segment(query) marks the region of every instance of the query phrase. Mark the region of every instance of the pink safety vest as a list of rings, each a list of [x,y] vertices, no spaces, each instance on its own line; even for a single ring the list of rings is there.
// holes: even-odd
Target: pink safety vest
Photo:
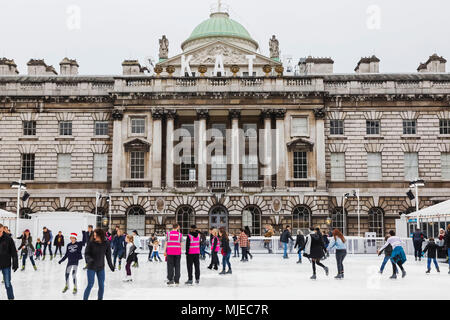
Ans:
[[[167,233],[167,255],[181,255],[181,250],[182,234],[179,232],[174,230]]]
[[[217,239],[217,244],[215,248],[214,249],[215,252],[219,252],[220,250],[220,239],[218,237],[214,237],[213,240],[214,243],[214,239]]]
[[[195,237],[190,234],[188,236],[190,240],[190,245],[189,249],[188,254],[200,254],[200,236]]]

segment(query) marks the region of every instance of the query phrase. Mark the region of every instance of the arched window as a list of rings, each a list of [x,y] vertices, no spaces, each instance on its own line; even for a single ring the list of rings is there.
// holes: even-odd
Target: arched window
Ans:
[[[368,215],[369,213],[369,219],[368,223],[369,227],[369,232],[376,232],[378,238],[379,237],[383,237],[384,233],[384,210],[378,207],[374,207],[369,210]]]
[[[300,228],[303,232],[307,232],[311,225],[311,211],[309,207],[304,205],[300,205],[296,207],[295,207],[292,212],[292,229],[294,236]]]
[[[60,207],[56,209],[55,212],[68,212],[69,210],[67,208],[63,207]]]
[[[127,233],[130,234],[135,230],[138,231],[139,235],[145,235],[145,222],[146,214],[145,209],[140,206],[132,206],[128,208],[127,213]]]
[[[209,219],[210,227],[218,229],[223,226],[227,231],[228,229],[228,210],[224,207],[220,205],[213,207],[210,211],[209,215]]]
[[[335,207],[331,213],[331,230],[338,229],[345,235],[347,234],[347,212],[345,209],[345,214],[342,207]]]
[[[250,230],[252,235],[259,236],[263,235],[262,234],[261,221],[261,210],[256,206],[251,205],[247,207],[243,210],[242,225],[244,229],[247,225],[248,226]]]
[[[176,211],[176,221],[180,226],[180,231],[183,235],[187,235],[189,233],[190,227],[191,225],[195,224],[195,220],[194,209],[190,206],[184,205],[179,207]]]
[[[19,215],[21,219],[31,219],[31,214],[33,214],[33,211],[29,208],[21,208],[19,212]]]

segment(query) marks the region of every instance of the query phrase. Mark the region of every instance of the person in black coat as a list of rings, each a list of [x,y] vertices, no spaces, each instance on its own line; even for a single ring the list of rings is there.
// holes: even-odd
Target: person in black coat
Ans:
[[[229,238],[227,233],[224,227],[219,228],[220,243],[221,251],[223,257],[222,261],[223,269],[221,273],[219,273],[220,275],[231,274],[232,274],[231,263],[230,264],[231,250],[232,252],[229,242]],[[228,271],[224,271],[226,270],[226,266],[228,266]]]
[[[250,244],[251,232],[248,226],[245,226],[244,229],[244,233],[247,235],[248,239],[248,244],[246,252],[247,254],[250,258],[251,259],[253,259],[253,257],[251,253],[250,252]]]
[[[301,230],[298,230],[295,244],[294,249],[298,248],[298,259],[297,263],[302,263],[302,252],[301,248],[303,248],[305,243],[305,238]]]
[[[437,272],[440,272],[439,267],[439,266],[436,259],[438,247],[434,240],[434,238],[430,238],[428,243],[424,249],[423,254],[427,253],[428,260],[427,263],[427,269],[426,273],[429,274],[431,270],[431,262],[433,261],[436,268]]]
[[[197,229],[197,225],[192,225],[189,233],[186,239],[186,247],[185,251],[188,275],[188,281],[184,283],[187,285],[193,285],[193,271],[195,268],[195,283],[199,285],[200,278],[200,250],[201,234]],[[191,237],[193,241],[198,238],[199,243],[195,245],[195,249],[191,242]],[[192,245],[192,251],[198,251],[199,253],[189,253]]]
[[[444,245],[445,249],[447,252],[449,266],[449,270],[448,272],[450,275],[450,223],[447,227],[447,229],[444,238]]]
[[[387,262],[391,260],[391,256],[393,251],[391,244],[390,243],[387,247],[382,250],[380,250],[378,255],[382,255],[383,251],[385,256],[381,266],[380,269],[379,273],[382,274],[387,263]],[[385,242],[387,241],[390,236],[389,233],[385,238]],[[396,267],[395,268],[394,262],[391,261],[394,271]]]
[[[414,248],[414,253],[416,262],[417,260],[421,261],[422,254],[422,250],[423,242],[424,242],[426,238],[422,231],[421,231],[418,227],[414,233],[413,233],[412,237]]]
[[[329,269],[324,265],[320,262],[325,256],[326,249],[322,238],[318,231],[311,228],[310,233],[306,238],[304,247],[301,249],[305,251],[304,256],[311,259],[312,263],[313,274],[311,278],[312,280],[316,280],[316,264],[324,269],[327,277],[329,273]]]
[[[290,226],[287,226],[285,230],[283,232],[280,237],[280,241],[283,245],[283,252],[284,250],[283,258],[286,259],[288,258],[287,247],[289,240],[294,241],[294,240],[291,235],[291,231]]]
[[[16,272],[18,268],[18,257],[17,252],[14,241],[10,235],[4,232],[3,224],[0,224],[0,270],[2,273],[7,295],[8,300],[14,300],[14,296],[13,289],[11,282],[11,267],[14,272]]]
[[[86,248],[85,254],[85,258],[87,262],[87,275],[88,283],[86,289],[84,293],[84,300],[88,300],[90,293],[95,281],[95,276],[97,276],[99,287],[98,296],[98,300],[103,300],[104,289],[105,273],[105,257],[111,271],[114,272],[114,267],[112,262],[111,253],[111,248],[109,243],[106,239],[104,230],[100,229],[96,229],[94,232],[93,240],[89,241]]]
[[[54,239],[54,245],[56,248],[54,255],[55,259],[58,251],[58,249],[60,253],[60,257],[62,257],[62,248],[64,245],[64,236],[63,236],[61,231],[60,230]]]

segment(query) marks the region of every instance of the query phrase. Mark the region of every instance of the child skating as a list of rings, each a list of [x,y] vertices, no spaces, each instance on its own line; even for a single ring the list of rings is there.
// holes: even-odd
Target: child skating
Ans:
[[[125,243],[125,248],[123,258],[125,259],[126,263],[125,270],[126,268],[126,276],[123,281],[126,282],[130,282],[132,281],[131,272],[131,265],[136,262],[137,255],[136,254],[136,247],[133,242],[134,242],[134,237],[131,235],[127,235],[125,239],[126,245]]]
[[[73,282],[74,286],[73,290],[73,294],[77,294],[77,272],[79,260],[82,260],[82,254],[81,254],[84,243],[83,241],[78,242],[78,235],[75,233],[70,233],[70,240],[71,242],[67,245],[66,252],[64,256],[58,263],[60,264],[68,258],[68,263],[66,267],[65,274],[65,278],[66,284],[62,292],[64,293],[68,291],[69,287],[69,281],[70,273],[72,273]]]
[[[40,260],[40,258],[42,255],[42,243],[40,239],[41,238],[38,238],[36,243],[35,246],[35,260]]]
[[[159,241],[158,240],[155,240],[154,244],[153,242],[153,253],[152,251],[151,261],[158,259],[160,263],[162,261],[159,255],[160,245]]]
[[[424,249],[422,254],[423,256],[426,252],[427,254],[428,259],[427,260],[427,269],[426,273],[430,275],[431,269],[431,262],[433,261],[434,264],[438,273],[440,273],[440,271],[438,263],[436,259],[436,258],[438,247],[434,240],[434,238],[430,238],[428,243]]]

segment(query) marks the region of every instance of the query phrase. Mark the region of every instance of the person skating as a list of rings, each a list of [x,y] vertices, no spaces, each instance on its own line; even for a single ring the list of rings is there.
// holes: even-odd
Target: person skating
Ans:
[[[58,263],[60,264],[67,259],[68,261],[65,271],[65,286],[63,290],[63,293],[67,292],[69,288],[69,281],[70,275],[72,272],[73,286],[74,284],[73,290],[73,294],[77,294],[77,273],[79,261],[83,259],[82,254],[82,250],[84,246],[84,241],[78,241],[78,233],[71,233],[69,239],[71,243],[67,244],[65,255],[62,258]]]
[[[330,250],[334,248],[335,246],[336,250],[336,258],[338,273],[335,279],[344,279],[344,269],[343,262],[347,254],[347,249],[346,240],[344,236],[341,232],[340,230],[336,229],[334,230],[333,231],[331,241],[330,240],[328,249]]]
[[[54,255],[55,259],[59,249],[60,255],[61,258],[62,256],[62,248],[64,245],[64,236],[63,236],[61,231],[60,230],[54,239],[54,246],[56,247]]]
[[[248,237],[246,233],[245,234],[244,229],[240,229],[240,234],[238,238],[239,242],[239,247],[240,247],[242,252],[242,256],[240,261],[245,262],[249,261],[248,260],[247,252],[248,244]]]
[[[200,234],[197,229],[196,225],[192,225],[189,233],[186,239],[186,257],[188,276],[188,281],[184,284],[189,285],[193,285],[193,266],[195,270],[195,283],[199,285],[200,277]]]
[[[87,231],[82,231],[82,241],[85,246],[89,241],[91,241],[92,240],[94,231],[92,225],[88,225],[88,227]],[[85,259],[85,266],[83,269],[83,270],[87,270],[87,262]]]
[[[227,233],[224,227],[221,227],[219,230],[220,244],[222,256],[222,264],[223,268],[221,273],[219,275],[232,274],[232,272],[230,260],[231,254],[231,250],[229,242],[229,238]],[[228,271],[225,270],[228,265]]]
[[[210,256],[212,255],[206,250],[208,245],[207,239],[207,235],[206,232],[201,232],[200,235],[200,256],[202,260],[206,260],[206,255],[207,253],[209,257]]]
[[[328,277],[329,272],[329,268],[324,265],[320,262],[325,256],[325,248],[324,243],[322,237],[318,234],[317,229],[310,228],[310,234],[306,236],[304,248],[303,246],[302,251],[304,251],[304,256],[311,259],[312,264],[313,274],[311,277],[312,280],[316,280],[317,276],[316,275],[316,265],[317,265],[323,268]]]
[[[141,242],[140,237],[137,230],[134,230],[133,232],[132,230],[133,240],[134,238],[133,243],[134,244],[136,248],[135,251],[135,261],[133,261],[133,267],[137,268],[139,267],[138,254],[139,254],[142,247],[141,246]]]
[[[272,225],[267,225],[265,234],[264,235],[265,239],[266,238],[264,241],[264,248],[266,248],[267,249],[269,254],[272,254],[272,242],[271,238],[275,235]]]
[[[429,274],[431,271],[431,262],[433,261],[434,264],[438,273],[440,273],[440,271],[438,263],[436,259],[437,255],[438,246],[435,242],[434,238],[430,238],[428,243],[425,247],[423,251],[423,254],[427,253],[427,269],[426,273]]]
[[[2,273],[8,300],[14,300],[14,296],[13,289],[11,281],[11,268],[15,273],[18,268],[18,257],[17,252],[14,241],[10,235],[4,232],[4,228],[2,224],[0,224],[0,269]]]
[[[113,264],[115,269],[117,260],[118,258],[118,270],[121,270],[122,256],[124,255],[125,245],[125,237],[123,234],[122,230],[118,229],[116,235],[113,239],[112,243],[113,257]]]
[[[391,245],[389,244],[387,247],[382,250],[380,250],[378,255],[382,255],[380,254],[384,252],[385,256],[381,266],[380,269],[379,273],[382,274],[388,261],[390,261],[391,259],[392,252],[393,250]],[[388,233],[385,238],[385,243],[390,236]],[[395,268],[394,263],[391,261],[392,266],[393,264],[393,269]]]
[[[302,263],[302,249],[304,246],[305,242],[305,238],[301,230],[298,230],[294,248],[298,248],[298,259],[297,264],[298,264]]]
[[[125,260],[126,264],[125,268],[126,270],[126,276],[124,280],[122,281],[127,282],[133,281],[132,280],[131,267],[132,263],[135,263],[137,256],[136,251],[137,247],[134,243],[134,236],[130,235],[127,235],[125,239],[126,242],[124,252],[122,258]]]
[[[248,226],[245,226],[244,231],[248,238],[247,255],[251,258],[249,259],[253,259],[253,256],[250,251],[251,247],[251,242],[250,240],[251,236],[251,232]]]
[[[402,278],[406,277],[406,272],[404,269],[403,265],[406,261],[406,255],[403,249],[402,244],[402,240],[395,235],[395,231],[389,231],[390,236],[382,247],[382,248],[377,251],[380,255],[380,251],[386,248],[390,244],[393,249],[391,257],[391,261],[393,262],[393,275],[389,278],[393,279],[397,279],[397,264],[402,272]]]
[[[211,246],[211,263],[208,267],[211,271],[211,269],[218,270],[219,261],[218,257],[218,253],[220,250],[220,241],[218,237],[218,233],[216,229],[213,229],[211,232],[212,237]]]
[[[239,258],[239,242],[238,237],[236,233],[234,233],[233,236],[233,242],[234,252],[234,256],[232,257],[237,258],[235,257]]]
[[[174,285],[178,286],[180,278],[181,272],[180,268],[181,258],[182,235],[179,231],[180,227],[178,224],[174,224],[172,231],[166,233],[166,241],[164,251],[164,255],[167,259],[167,278],[168,280],[167,285],[170,286]]]
[[[88,300],[91,291],[95,281],[95,277],[97,276],[98,283],[99,287],[98,294],[98,300],[103,300],[104,291],[105,273],[105,257],[111,271],[114,272],[114,268],[111,257],[111,248],[109,243],[105,237],[105,232],[101,229],[96,229],[94,232],[93,239],[88,242],[85,252],[85,256],[88,263],[87,270],[87,278],[88,282],[84,294],[83,299]]]
[[[288,259],[288,254],[287,249],[288,251],[288,246],[289,240],[294,241],[291,235],[291,231],[290,226],[287,226],[283,232],[280,237],[280,242],[282,243],[283,247],[283,259]]]
[[[449,265],[449,269],[448,274],[450,274],[450,224],[449,224],[445,233],[444,240],[444,247],[446,248],[447,254],[447,260]]]
[[[42,260],[45,260],[47,247],[48,247],[50,255],[50,260],[53,260],[52,245],[53,236],[52,231],[45,227],[43,229],[43,234],[42,239],[44,247]]]
[[[35,246],[35,254],[36,260],[40,260],[40,258],[42,255],[42,243],[40,239],[41,238],[38,238],[36,243]]]
[[[155,234],[152,234],[149,240],[148,247],[149,250],[148,259],[149,262],[152,262],[153,243],[154,243],[156,239]]]
[[[27,258],[29,258],[33,267],[36,272],[37,268],[33,257],[34,255],[34,247],[32,242],[32,238],[28,229],[27,228],[19,238],[21,240],[21,244],[17,250],[21,250],[22,263],[22,267],[21,271],[25,271],[26,262]]]
[[[159,255],[160,244],[158,239],[157,238],[153,244],[153,249],[152,256],[150,261],[153,261],[153,258],[155,261],[159,260],[159,262],[163,262],[162,261]]]
[[[414,254],[416,262],[417,260],[421,261],[422,253],[423,242],[424,242],[426,238],[422,231],[418,228],[415,229],[417,230],[413,233],[412,237],[414,248]]]

